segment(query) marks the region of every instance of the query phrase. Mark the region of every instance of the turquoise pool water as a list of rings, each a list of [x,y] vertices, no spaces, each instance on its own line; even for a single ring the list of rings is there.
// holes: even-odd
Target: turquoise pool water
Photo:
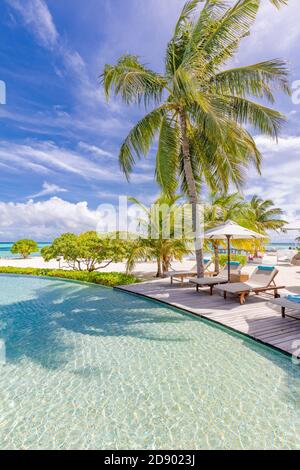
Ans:
[[[185,315],[149,301],[101,287],[37,278],[0,276],[0,338],[6,343],[6,365],[0,366],[0,449],[204,449],[277,448],[284,449],[300,447],[300,369],[288,358],[245,339],[236,337],[191,316]]]

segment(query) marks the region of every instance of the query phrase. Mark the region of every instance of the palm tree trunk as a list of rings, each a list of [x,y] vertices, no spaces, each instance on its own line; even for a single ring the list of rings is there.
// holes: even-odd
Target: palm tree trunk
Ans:
[[[190,149],[187,131],[187,125],[186,114],[183,109],[180,114],[180,122],[184,167],[185,176],[188,188],[189,203],[191,204],[192,208],[192,224],[194,235],[195,252],[196,256],[197,268],[197,273],[198,277],[203,277],[204,275],[203,256],[202,241],[199,235],[198,230],[198,207],[199,201],[197,189],[194,177],[193,172],[190,155]]]
[[[163,277],[165,277],[167,272],[169,271],[170,265],[170,259],[168,257],[164,257],[162,261]]]
[[[161,259],[159,258],[157,258],[157,272],[156,277],[158,278],[162,277],[162,272]]]
[[[219,246],[218,242],[213,242],[214,256],[214,265],[215,265],[214,269],[216,273],[219,273],[220,269],[219,252]]]

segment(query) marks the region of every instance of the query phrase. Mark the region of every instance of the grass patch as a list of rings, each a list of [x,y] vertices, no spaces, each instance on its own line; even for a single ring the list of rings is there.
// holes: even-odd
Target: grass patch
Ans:
[[[91,283],[111,287],[133,284],[139,282],[135,276],[116,272],[109,273],[105,273],[81,271],[71,271],[50,269],[34,268],[0,267],[0,274],[16,274],[20,275],[43,276],[53,277]]]
[[[241,266],[246,266],[248,261],[248,257],[246,255],[238,254],[231,254],[231,261],[238,262],[240,262]],[[228,255],[226,254],[220,254],[219,257],[220,264],[221,266],[225,266],[228,261]]]

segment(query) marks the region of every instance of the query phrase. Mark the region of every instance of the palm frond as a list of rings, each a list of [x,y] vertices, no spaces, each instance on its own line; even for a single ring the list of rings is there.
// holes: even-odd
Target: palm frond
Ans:
[[[231,94],[244,97],[250,95],[261,98],[267,98],[269,101],[274,102],[274,98],[269,85],[274,85],[279,89],[290,95],[290,89],[288,79],[288,71],[285,62],[276,58],[275,60],[267,61],[251,65],[228,70],[222,72],[216,75],[214,83],[216,89],[216,93],[221,94]]]
[[[276,139],[281,128],[286,121],[286,117],[278,111],[264,106],[256,102],[254,102],[242,97],[224,95],[224,96],[218,98],[220,107],[224,113],[228,113],[229,118],[241,125],[245,125],[249,124],[264,134],[269,135]]]
[[[173,194],[176,190],[178,185],[177,176],[180,152],[180,136],[178,126],[176,122],[172,122],[168,116],[164,116],[162,120],[161,125],[156,162],[156,178],[158,183],[166,194]]]
[[[185,104],[189,109],[195,103],[201,108],[204,113],[213,113],[212,104],[210,100],[210,96],[206,93],[200,90],[198,84],[197,80],[187,71],[184,68],[180,67],[176,72],[173,79],[173,92],[175,100],[180,103],[181,102]]]
[[[228,46],[233,43],[239,41],[249,33],[250,28],[254,22],[260,5],[260,0],[238,0],[231,9],[230,7],[219,20],[214,22],[211,29],[211,32],[201,46],[202,53],[211,59],[217,55]]]
[[[181,66],[184,55],[186,49],[186,45],[189,40],[189,30],[187,29],[186,33],[182,33],[181,37],[176,39],[172,39],[168,44],[166,54],[165,65],[166,71],[166,75],[171,81],[174,75],[180,66]]]
[[[149,113],[132,129],[122,145],[120,150],[119,159],[120,165],[128,180],[135,161],[135,157],[140,158],[147,155],[154,140],[160,129],[161,123],[166,111],[166,107],[162,106]]]
[[[278,8],[279,8],[283,5],[288,5],[288,0],[270,0],[271,3]]]
[[[208,37],[214,24],[219,20],[228,7],[228,0],[206,0],[202,10],[197,21],[193,25],[188,45],[187,45],[185,57],[190,59],[192,54],[199,52],[201,45]]]
[[[284,212],[280,208],[274,207],[273,201],[269,199],[265,200],[258,196],[254,195],[248,204],[248,208],[246,212],[246,216],[245,218],[248,224],[252,226],[254,230],[256,230],[260,233],[265,233],[269,230],[277,230],[283,227],[287,222],[282,219]]]
[[[182,30],[190,21],[193,14],[194,14],[200,3],[204,2],[206,0],[188,0],[184,5],[176,25],[175,28],[174,35],[174,39],[175,39],[180,35],[181,35]]]
[[[206,134],[195,127],[194,132],[190,138],[191,142],[191,150],[195,155],[198,160],[198,167],[202,178],[212,191],[220,191],[227,192],[230,185],[240,188],[243,185],[246,172],[250,165],[254,165],[258,171],[260,171],[261,159],[261,155],[253,139],[249,133],[241,127],[237,126],[233,123],[227,125],[227,129],[223,136],[223,140],[209,139]]]
[[[146,106],[152,101],[159,103],[162,97],[163,91],[167,83],[164,77],[146,68],[145,65],[141,64],[138,57],[133,55],[124,55],[119,60],[115,66],[110,65],[106,65],[103,73],[101,76],[101,81],[104,86],[105,93],[108,100],[111,91],[113,91],[116,96],[120,95],[123,101],[127,104],[144,102]]]

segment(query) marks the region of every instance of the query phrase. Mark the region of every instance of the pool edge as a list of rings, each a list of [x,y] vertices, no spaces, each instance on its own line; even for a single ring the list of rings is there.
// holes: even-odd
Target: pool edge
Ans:
[[[220,329],[226,333],[230,333],[238,337],[245,338],[250,341],[258,344],[278,354],[283,355],[287,358],[291,358],[295,357],[293,354],[286,351],[247,334],[247,333],[242,332],[215,320],[202,315],[183,307],[178,307],[171,304],[164,300],[156,299],[146,294],[141,293],[137,292],[133,292],[127,289],[127,288],[131,286],[115,286],[113,289],[127,294],[135,296],[144,298],[152,301],[156,303],[162,304],[170,308],[182,313],[186,313],[192,316],[210,324]],[[298,356],[297,360],[300,359]]]

